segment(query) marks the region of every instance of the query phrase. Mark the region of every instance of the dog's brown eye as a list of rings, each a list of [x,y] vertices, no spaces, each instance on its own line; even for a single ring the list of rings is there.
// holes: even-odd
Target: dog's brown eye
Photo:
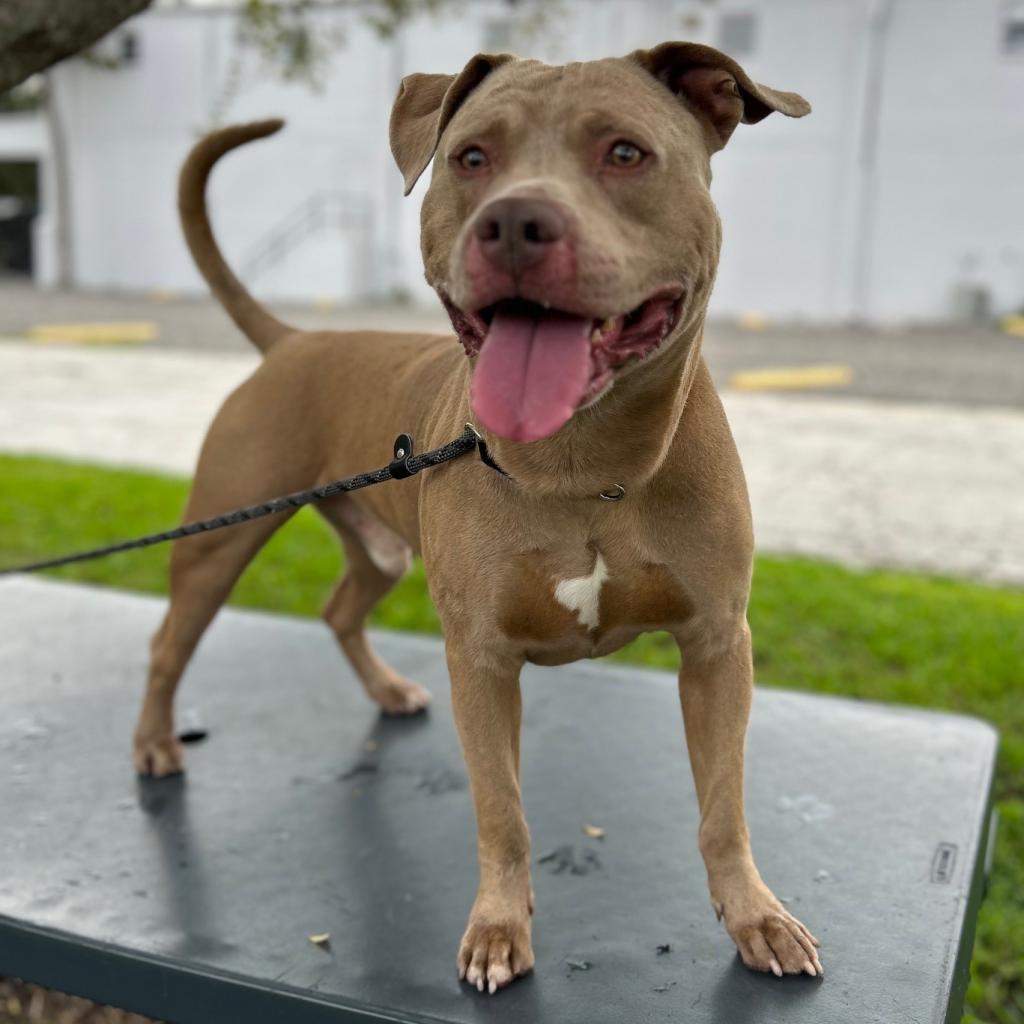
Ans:
[[[487,166],[489,161],[483,150],[478,147],[472,146],[463,151],[458,157],[458,162],[463,169],[467,171],[478,171]]]
[[[617,167],[628,168],[637,166],[643,161],[645,154],[637,145],[624,141],[619,141],[612,146],[608,154],[608,162]]]

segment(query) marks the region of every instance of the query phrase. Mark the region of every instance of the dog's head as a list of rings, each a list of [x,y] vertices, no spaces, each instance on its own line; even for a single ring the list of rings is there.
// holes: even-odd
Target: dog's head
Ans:
[[[422,207],[422,245],[427,281],[439,292],[467,354],[474,359],[472,405],[479,422],[498,436],[524,442],[552,436],[582,407],[595,402],[636,364],[669,348],[704,311],[719,256],[720,226],[709,192],[711,154],[723,147],[739,122],[756,123],[775,110],[799,118],[811,109],[803,98],[757,85],[726,54],[699,44],[669,43],[625,57],[556,67],[503,54],[475,56],[458,75],[412,74],[403,80],[391,115],[391,146],[409,192],[435,155],[432,181]]]

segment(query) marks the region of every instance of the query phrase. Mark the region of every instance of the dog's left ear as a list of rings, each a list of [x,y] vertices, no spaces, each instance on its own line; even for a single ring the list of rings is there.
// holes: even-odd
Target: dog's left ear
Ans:
[[[414,73],[403,78],[391,112],[389,130],[391,150],[405,181],[405,195],[409,195],[422,173],[431,162],[442,133],[459,107],[473,90],[496,68],[517,58],[509,54],[476,54],[458,75]]]
[[[810,104],[798,94],[779,91],[753,82],[739,64],[722,52],[699,43],[668,42],[649,50],[636,50],[629,56],[662,82],[675,94],[688,103],[705,122],[707,138],[713,152],[723,147],[740,121],[752,124],[762,120],[774,111],[793,117],[802,117],[811,112]]]

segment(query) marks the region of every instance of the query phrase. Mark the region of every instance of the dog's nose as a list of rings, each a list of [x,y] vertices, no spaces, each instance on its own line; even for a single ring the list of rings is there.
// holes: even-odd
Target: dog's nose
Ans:
[[[491,202],[479,213],[474,226],[474,232],[484,255],[489,261],[514,275],[541,262],[550,251],[553,244],[559,242],[566,233],[565,218],[554,204],[542,200],[526,198],[507,198]]]

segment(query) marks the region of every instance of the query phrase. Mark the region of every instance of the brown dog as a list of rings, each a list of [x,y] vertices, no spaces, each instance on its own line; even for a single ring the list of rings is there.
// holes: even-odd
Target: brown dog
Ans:
[[[701,816],[699,839],[714,907],[749,967],[765,972],[821,974],[815,939],[765,887],[752,858],[743,804],[744,742],[752,691],[750,634],[745,620],[753,553],[748,498],[735,446],[701,354],[702,326],[719,256],[720,226],[709,192],[709,161],[741,120],[753,124],[775,110],[796,118],[810,111],[802,97],[755,85],[734,61],[707,46],[673,42],[623,58],[555,67],[502,55],[474,57],[459,75],[410,75],[402,83],[391,117],[391,143],[408,191],[437,154],[421,216],[426,275],[449,311],[464,352],[448,337],[295,331],[258,306],[228,269],[212,239],[203,192],[212,164],[229,149],[278,130],[281,122],[263,122],[219,131],[198,143],[183,169],[179,202],[186,236],[200,271],[237,324],[267,356],[262,366],[225,403],[206,438],[186,515],[195,519],[359,471],[384,456],[386,440],[408,428],[424,448],[449,440],[474,421],[503,475],[473,457],[318,507],[345,544],[348,569],[323,613],[371,698],[390,714],[419,713],[429,694],[379,661],[363,633],[367,613],[421,552],[444,629],[454,708],[471,784],[478,825],[479,889],[458,954],[459,976],[492,993],[532,968],[530,842],[519,789],[520,669],[526,661],[550,665],[611,653],[645,630],[668,630],[684,653],[679,688]],[[171,709],[177,682],[196,644],[244,568],[285,517],[276,517],[179,542],[172,553],[169,612],[153,640],[151,672],[135,740],[135,763],[142,773],[162,775],[182,769]]]

